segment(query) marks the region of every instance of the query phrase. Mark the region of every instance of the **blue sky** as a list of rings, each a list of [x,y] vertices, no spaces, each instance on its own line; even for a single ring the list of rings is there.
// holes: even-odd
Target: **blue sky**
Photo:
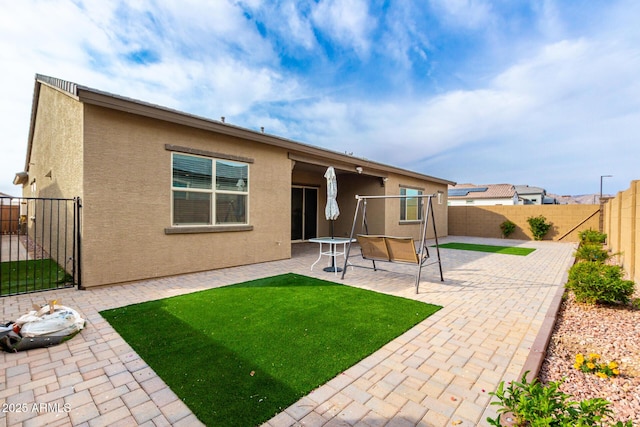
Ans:
[[[24,168],[34,77],[38,73],[214,119],[225,116],[228,123],[292,139],[462,183],[505,183],[541,186],[551,193],[576,195],[599,192],[600,175],[614,175],[604,180],[604,192],[611,194],[627,189],[631,180],[640,179],[640,25],[640,3],[636,0],[497,1],[469,0],[435,0],[195,1],[140,1],[0,0],[0,75],[4,86],[0,104],[0,192],[19,196],[19,188],[11,184],[15,173]]]

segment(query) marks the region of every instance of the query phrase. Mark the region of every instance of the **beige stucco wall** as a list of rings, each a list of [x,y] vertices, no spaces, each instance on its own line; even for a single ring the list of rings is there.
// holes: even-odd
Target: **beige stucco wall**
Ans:
[[[29,161],[29,180],[23,188],[23,195],[29,197],[64,198],[82,197],[82,109],[81,105],[77,100],[58,90],[43,84],[41,86],[33,137],[31,157]],[[35,178],[37,191],[34,195],[31,191],[31,184]],[[51,177],[44,176],[51,171]]]
[[[357,204],[356,195],[384,195],[384,189],[380,184],[380,179],[374,176],[354,174],[350,174],[340,181],[338,189],[341,216],[336,223],[337,235],[343,237],[349,237],[353,224],[356,206]],[[373,200],[369,200],[367,208],[367,221],[370,234],[384,234],[386,206],[383,201]],[[361,215],[356,223],[355,234],[362,232]]]
[[[223,135],[93,106],[85,105],[85,133],[83,235],[83,285],[87,287],[281,259],[290,257],[290,209],[291,163],[284,150]],[[249,171],[249,223],[254,229],[250,231],[185,234],[165,234],[165,229],[171,226],[171,152],[165,149],[165,143],[254,159]]]
[[[449,206],[449,235],[456,235],[501,238],[500,224],[506,220],[510,220],[516,224],[516,229],[509,239],[533,240],[533,237],[526,218],[542,215],[553,225],[543,240],[559,240],[571,242],[579,241],[579,231],[590,229],[599,230],[599,205],[527,205],[505,206]]]
[[[82,197],[82,160],[83,156],[82,145],[82,108],[79,102],[67,94],[43,84],[38,99],[37,114],[33,132],[32,149],[28,169],[29,179],[22,188],[23,197],[56,198],[67,198]],[[73,202],[46,202],[29,200],[26,204],[21,206],[21,213],[28,216],[29,236],[48,253],[51,258],[70,272],[72,265],[69,260],[73,255]]]
[[[396,175],[390,175],[385,185],[386,195],[399,195],[401,187],[408,187],[422,190],[424,195],[435,194],[439,191],[443,193],[441,201],[443,203],[438,203],[437,197],[432,198],[432,203],[435,220],[436,230],[440,238],[448,235],[447,185],[424,181]],[[409,223],[400,223],[400,199],[388,199],[387,204],[386,217],[385,221],[386,225],[386,234],[394,236],[410,236],[417,240],[421,238],[421,230],[419,222]],[[427,238],[434,238],[432,216],[431,215],[429,215],[427,227]]]

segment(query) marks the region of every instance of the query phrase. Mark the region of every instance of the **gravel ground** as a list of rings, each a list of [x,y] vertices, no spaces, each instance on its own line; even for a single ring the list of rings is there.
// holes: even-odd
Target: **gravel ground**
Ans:
[[[542,382],[565,380],[560,390],[571,395],[577,400],[601,397],[611,402],[610,407],[613,411],[612,421],[623,421],[632,420],[634,426],[640,426],[640,310],[627,307],[590,306],[577,303],[570,292],[561,307],[545,360],[542,366],[539,377]],[[602,379],[593,374],[581,372],[573,367],[577,353],[587,354],[594,353],[601,355],[601,362],[616,361],[620,367],[620,376],[613,378]]]

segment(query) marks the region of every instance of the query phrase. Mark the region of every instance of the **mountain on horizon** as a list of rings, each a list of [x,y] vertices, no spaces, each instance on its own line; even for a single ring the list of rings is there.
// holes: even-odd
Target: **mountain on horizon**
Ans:
[[[547,193],[547,197],[555,198],[561,204],[598,204],[600,196],[599,193],[576,195],[559,195]],[[608,194],[603,194],[602,199],[614,197]]]

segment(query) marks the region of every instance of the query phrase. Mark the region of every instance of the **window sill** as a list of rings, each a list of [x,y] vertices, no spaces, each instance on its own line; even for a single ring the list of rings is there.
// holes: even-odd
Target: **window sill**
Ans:
[[[420,224],[423,222],[420,220],[408,220],[406,221],[399,221],[399,225],[409,225]]]
[[[228,226],[177,226],[173,227],[165,228],[164,232],[168,235],[171,234],[185,234],[208,233],[233,232],[253,231],[253,225],[230,225]]]

